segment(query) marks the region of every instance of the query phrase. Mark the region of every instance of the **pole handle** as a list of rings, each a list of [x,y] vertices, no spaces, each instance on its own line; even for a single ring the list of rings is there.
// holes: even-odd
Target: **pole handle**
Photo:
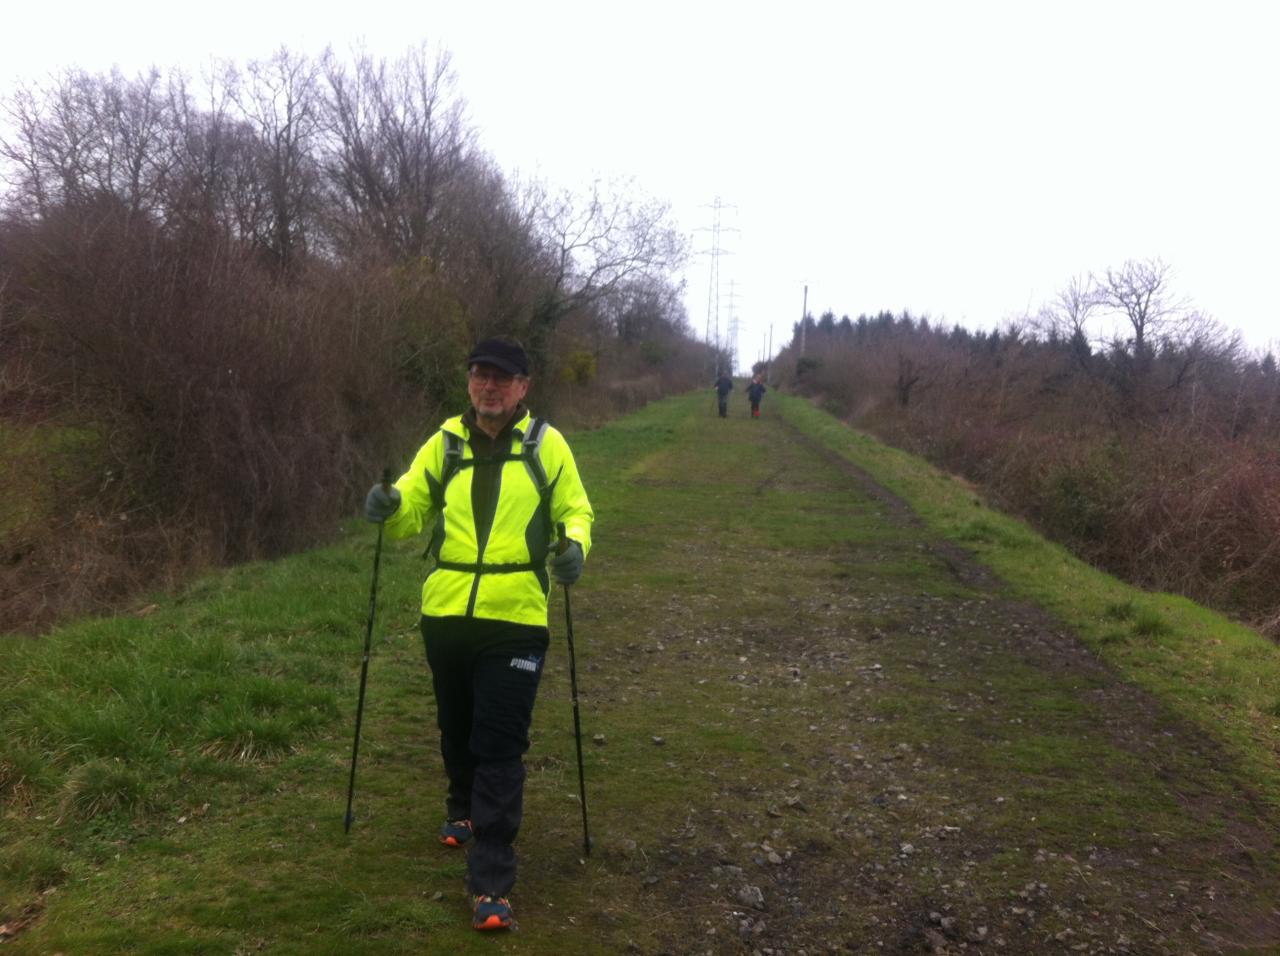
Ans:
[[[390,493],[392,481],[392,469],[389,467],[384,467],[381,478],[381,483],[384,493],[389,495]]]
[[[565,552],[569,546],[569,541],[566,532],[566,527],[564,522],[559,522],[557,525],[558,540],[557,545],[557,554],[561,554]]]

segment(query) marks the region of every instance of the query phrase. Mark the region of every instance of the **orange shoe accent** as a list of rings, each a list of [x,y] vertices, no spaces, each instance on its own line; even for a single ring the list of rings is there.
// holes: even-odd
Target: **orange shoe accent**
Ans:
[[[438,839],[441,844],[450,847],[463,847],[473,836],[471,820],[447,821],[441,829]]]
[[[473,897],[473,928],[479,931],[486,931],[508,929],[513,926],[513,915],[509,902],[504,898],[482,895]]]

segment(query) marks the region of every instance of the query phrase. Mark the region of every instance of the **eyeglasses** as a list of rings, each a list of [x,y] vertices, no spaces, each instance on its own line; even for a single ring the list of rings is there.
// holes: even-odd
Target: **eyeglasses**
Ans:
[[[471,368],[469,372],[470,381],[480,384],[491,383],[494,387],[504,388],[509,387],[513,382],[516,376],[499,370]]]

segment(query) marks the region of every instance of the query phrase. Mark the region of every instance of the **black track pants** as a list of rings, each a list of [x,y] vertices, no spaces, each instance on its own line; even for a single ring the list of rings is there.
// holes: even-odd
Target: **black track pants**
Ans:
[[[513,845],[521,823],[525,772],[521,758],[529,747],[528,732],[549,639],[547,628],[471,618],[423,616],[421,627],[435,694],[442,755],[448,779],[447,818],[472,820],[474,839],[468,857],[468,882],[471,893],[505,897],[516,881],[516,863]]]

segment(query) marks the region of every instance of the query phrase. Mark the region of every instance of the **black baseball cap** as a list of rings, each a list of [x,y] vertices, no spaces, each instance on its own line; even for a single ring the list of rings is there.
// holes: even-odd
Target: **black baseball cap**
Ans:
[[[517,340],[504,337],[496,337],[483,340],[476,344],[467,359],[468,368],[477,364],[488,364],[513,375],[527,376],[529,365],[528,358],[523,348]]]

